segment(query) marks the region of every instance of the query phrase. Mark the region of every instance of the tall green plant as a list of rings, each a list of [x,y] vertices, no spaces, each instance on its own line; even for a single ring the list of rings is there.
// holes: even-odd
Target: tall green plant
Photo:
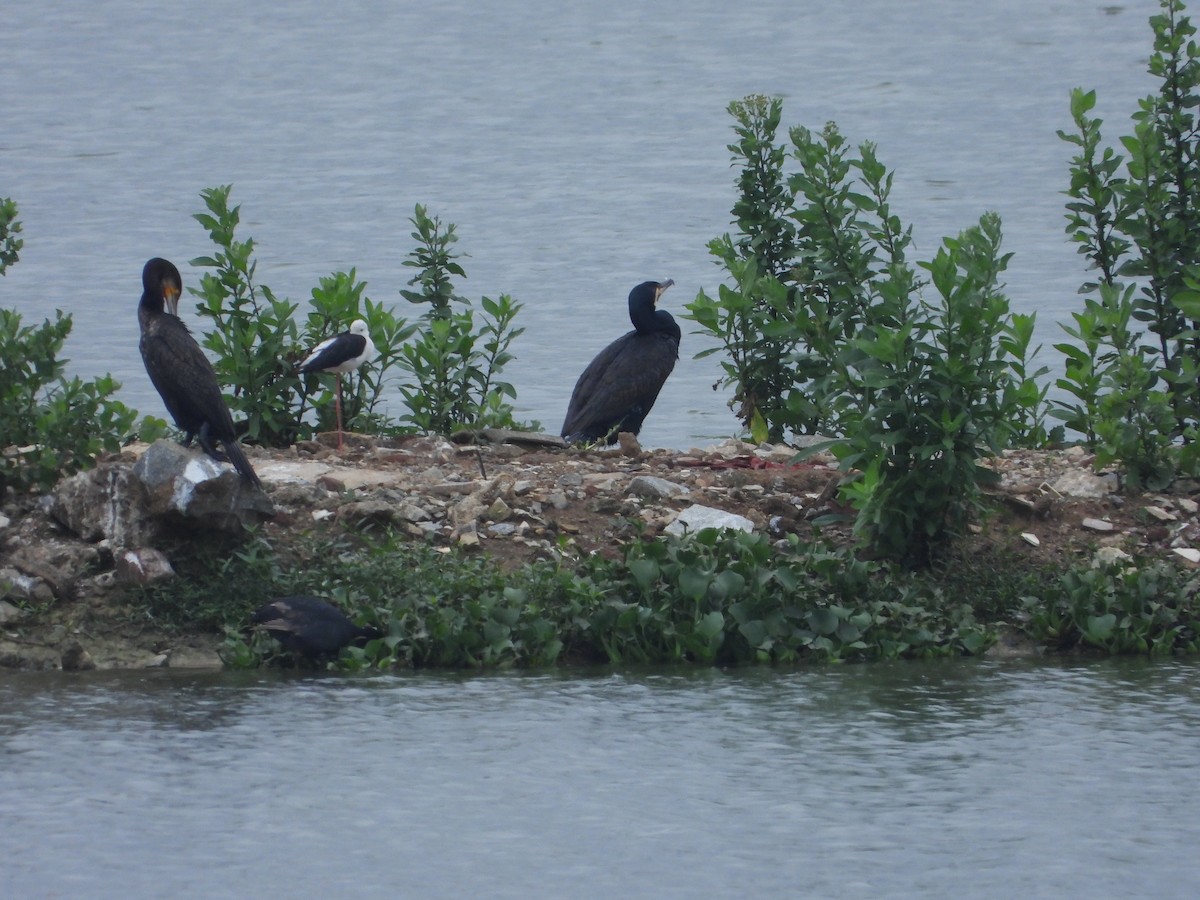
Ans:
[[[233,413],[241,418],[246,440],[270,446],[288,446],[298,437],[302,423],[292,403],[302,386],[290,358],[295,352],[298,335],[293,316],[299,305],[275,297],[270,288],[255,281],[254,239],[238,240],[234,234],[240,220],[240,206],[229,206],[231,184],[203,190],[200,194],[209,212],[193,216],[205,228],[217,250],[214,254],[190,260],[192,265],[212,269],[201,276],[199,289],[190,289],[200,300],[198,312],[212,320],[213,326],[200,342],[215,354],[214,365],[219,382],[231,391],[225,396]]]
[[[1067,355],[1067,372],[1059,383],[1078,399],[1064,404],[1058,414],[1105,457],[1120,460],[1136,483],[1162,483],[1179,460],[1200,462],[1196,454],[1172,450],[1173,439],[1192,440],[1200,418],[1200,231],[1200,54],[1182,0],[1160,0],[1160,13],[1150,18],[1155,43],[1148,70],[1159,81],[1159,92],[1140,100],[1131,132],[1120,139],[1125,156],[1102,144],[1101,120],[1091,115],[1097,99],[1094,91],[1073,90],[1070,109],[1076,131],[1059,136],[1077,148],[1071,166],[1066,230],[1096,276],[1081,286],[1081,293],[1092,295],[1068,332],[1082,343],[1082,349],[1059,345]]]
[[[10,487],[20,491],[53,486],[60,478],[93,465],[97,454],[116,452],[135,424],[136,412],[112,397],[120,386],[109,374],[88,381],[64,375],[67,360],[60,356],[73,324],[70,316],[59,310],[39,326],[23,326],[19,313],[0,307],[0,437],[0,497]],[[0,201],[0,274],[15,261],[22,242],[12,237],[21,231],[16,203],[6,198]]]
[[[364,318],[377,348],[377,356],[345,379],[344,423],[351,428],[379,428],[389,423],[378,409],[389,372],[397,364],[400,344],[412,334],[415,327],[365,296],[366,283],[358,279],[355,269],[322,278],[311,294],[311,309],[301,330],[294,317],[300,305],[276,297],[269,287],[255,281],[254,239],[238,240],[235,233],[240,221],[240,207],[228,205],[232,186],[225,185],[200,192],[208,211],[194,216],[207,231],[218,252],[193,260],[191,264],[216,270],[202,275],[199,289],[191,292],[200,298],[199,313],[213,320],[214,326],[203,338],[202,343],[215,354],[214,366],[221,384],[227,386],[231,411],[243,416],[247,439],[270,446],[285,446],[312,433],[306,414],[316,408],[318,428],[333,428],[333,375],[299,377],[295,368],[312,347],[336,333],[347,330],[355,319]]]
[[[410,409],[403,419],[426,433],[448,433],[460,426],[509,426],[514,425],[512,400],[516,395],[512,385],[499,379],[504,366],[513,359],[509,346],[525,330],[513,324],[522,305],[503,294],[497,299],[481,298],[482,322],[477,325],[471,302],[455,293],[452,276],[466,277],[453,246],[457,241],[454,224],[444,226],[438,218],[429,216],[424,206],[417,205],[411,221],[415,229],[411,236],[418,244],[404,264],[419,270],[408,283],[419,288],[400,292],[409,302],[429,304],[416,337],[399,349],[397,364],[414,379],[414,383],[400,387]],[[460,302],[464,308],[454,311],[451,302]]]
[[[310,398],[318,412],[319,428],[330,429],[334,427],[334,377],[343,379],[343,417],[345,426],[353,430],[379,430],[390,423],[390,419],[379,411],[388,376],[394,370],[402,354],[401,345],[416,331],[416,326],[397,316],[389,309],[365,296],[366,282],[357,280],[356,269],[348,273],[338,272],[320,279],[319,285],[312,290],[311,307],[301,339],[302,348],[312,347],[331,335],[347,330],[356,318],[364,320],[376,350],[374,358],[353,372],[342,375],[308,376],[311,381],[323,380],[325,387],[320,395],[312,396],[306,391],[301,395],[300,418]]]
[[[731,275],[732,285],[720,285],[716,302],[701,291],[688,311],[706,331],[722,337],[726,351],[723,384],[733,385],[738,417],[758,440],[782,438],[783,411],[777,407],[786,402],[786,386],[794,381],[796,340],[780,332],[763,341],[775,322],[789,318],[795,305],[795,288],[784,283],[795,252],[795,225],[786,217],[794,198],[783,169],[787,150],[774,142],[782,111],[782,101],[754,95],[728,105],[739,141],[727,146],[742,169],[738,179],[739,196],[732,210],[739,232],[736,240],[727,235],[709,242],[709,251]],[[715,347],[701,352],[699,358],[717,352]]]
[[[735,214],[740,233],[712,241],[710,250],[726,268],[732,283],[721,287],[716,301],[702,291],[688,310],[694,320],[725,343],[727,380],[734,384],[741,417],[755,438],[780,439],[790,433],[826,433],[848,476],[843,493],[857,509],[856,529],[862,541],[881,554],[924,565],[958,532],[981,503],[980,488],[991,476],[978,459],[1018,438],[1046,442],[1046,387],[1037,381],[1046,370],[1034,366],[1034,316],[1012,317],[999,280],[1009,257],[1000,253],[1001,222],[992,214],[944,245],[931,262],[910,263],[911,233],[890,206],[893,177],[868,141],[852,149],[833,122],[817,133],[798,126],[789,130],[790,154],[772,143],[780,118],[780,102],[749,98],[731,107],[740,141],[731,147],[743,165]],[[924,268],[938,299],[924,298]],[[789,158],[796,171],[783,173]]]
[[[878,552],[913,565],[927,565],[948,541],[962,534],[971,515],[982,509],[981,487],[996,480],[991,470],[979,465],[981,457],[996,453],[1011,441],[1012,382],[1002,339],[1010,327],[1007,298],[1001,293],[999,279],[1010,257],[1000,254],[1001,231],[998,217],[990,212],[955,239],[947,239],[932,261],[923,264],[939,297],[935,303],[922,298],[897,327],[867,329],[853,341],[863,382],[872,385],[875,400],[858,425],[832,448],[845,468],[863,472],[846,485],[846,495],[858,511],[854,530]]]
[[[21,224],[17,217],[18,211],[17,204],[10,198],[0,198],[0,275],[5,274],[7,269],[19,260],[19,252],[23,245],[23,240],[17,237],[21,230]]]

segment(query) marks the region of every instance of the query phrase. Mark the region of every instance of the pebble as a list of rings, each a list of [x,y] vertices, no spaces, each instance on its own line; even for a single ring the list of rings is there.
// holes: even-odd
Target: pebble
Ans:
[[[1172,552],[1183,561],[1193,567],[1200,567],[1200,550],[1193,548],[1175,548]]]
[[[686,495],[691,492],[686,486],[654,476],[639,475],[634,477],[630,482],[628,489],[629,493],[652,499],[669,499]]]
[[[1098,532],[1110,532],[1114,530],[1115,526],[1109,522],[1093,518],[1085,518],[1081,523],[1081,527]]]
[[[1177,521],[1177,516],[1173,513],[1159,506],[1146,506],[1142,509],[1147,515],[1156,520],[1162,522],[1172,522]]]

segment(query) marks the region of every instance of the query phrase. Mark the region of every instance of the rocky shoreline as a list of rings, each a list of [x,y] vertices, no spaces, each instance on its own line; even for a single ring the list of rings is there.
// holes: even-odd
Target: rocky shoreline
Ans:
[[[633,442],[605,451],[567,449],[553,436],[492,431],[462,443],[440,438],[379,439],[353,434],[340,454],[326,440],[303,443],[284,451],[248,450],[266,492],[247,489],[231,470],[168,442],[135,446],[66,481],[44,497],[10,499],[0,516],[0,669],[218,667],[221,635],[165,633],[132,620],[126,596],[132,588],[175,576],[175,564],[201,541],[235,543],[246,525],[255,525],[274,542],[318,530],[387,526],[421,540],[487,556],[503,567],[521,566],[535,559],[602,553],[615,556],[629,540],[712,525],[778,534],[813,534],[815,520],[841,511],[834,496],[839,476],[832,458],[819,454],[795,464],[795,447],[759,447],[733,440],[691,451],[644,451]],[[967,540],[1005,548],[1037,562],[1073,563],[1138,556],[1170,559],[1181,567],[1200,564],[1200,506],[1192,495],[1200,486],[1180,483],[1171,492],[1142,496],[1121,494],[1116,475],[1093,473],[1091,457],[1079,447],[1052,451],[1011,451],[990,462],[1001,476],[996,514],[975,527]],[[821,528],[834,541],[849,539],[849,521]]]

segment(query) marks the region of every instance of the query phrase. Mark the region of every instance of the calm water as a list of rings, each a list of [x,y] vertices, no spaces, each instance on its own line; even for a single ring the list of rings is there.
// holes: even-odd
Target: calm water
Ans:
[[[1195,897],[1200,845],[1200,690],[1196,663],[1096,663],[1072,665],[962,663],[774,671],[468,677],[284,678],[156,672],[84,676],[12,675],[0,679],[0,893],[8,897],[82,896],[759,897]]]
[[[1144,72],[1155,0],[1107,3],[1072,0],[834,0],[672,3],[662,0],[561,5],[543,0],[422,3],[372,1],[272,3],[216,0],[200,10],[182,3],[50,1],[9,5],[0,34],[0,193],[20,201],[27,240],[22,260],[0,284],[0,301],[38,318],[61,306],[76,316],[69,348],[74,370],[88,376],[111,370],[125,385],[122,397],[145,412],[164,414],[138,360],[135,311],[142,262],[158,254],[183,263],[210,250],[193,219],[203,187],[232,182],[243,209],[241,236],[258,240],[259,278],[281,295],[303,302],[321,275],[355,265],[375,300],[396,300],[410,273],[399,264],[411,248],[409,217],[416,202],[459,226],[471,296],[509,293],[525,303],[518,359],[508,370],[519,392],[519,414],[558,430],[574,378],[599,347],[628,328],[623,301],[631,285],[648,278],[675,278],[667,305],[674,310],[721,279],[704,246],[728,227],[735,173],[729,168],[727,103],[754,91],[785,97],[785,122],[817,128],[832,118],[853,141],[872,140],[896,174],[895,207],[914,227],[922,258],[989,208],[1001,213],[1013,259],[1008,282],[1015,307],[1040,312],[1045,340],[1058,340],[1083,272],[1061,229],[1068,148],[1054,133],[1069,126],[1068,93],[1073,86],[1096,87],[1113,142],[1151,82]],[[705,343],[685,329],[684,356],[643,433],[651,446],[686,446],[736,431],[736,422],[711,384],[720,376],[716,359],[692,360]],[[195,286],[199,274],[184,264],[185,281]]]

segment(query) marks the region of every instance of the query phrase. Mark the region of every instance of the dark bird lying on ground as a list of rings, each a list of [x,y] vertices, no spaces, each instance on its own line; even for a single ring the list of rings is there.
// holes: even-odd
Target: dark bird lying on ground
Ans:
[[[313,660],[336,656],[342,648],[352,643],[382,637],[382,632],[372,627],[355,625],[351,619],[335,607],[321,599],[305,596],[290,596],[273,600],[255,611],[251,617],[251,626],[265,631],[277,640],[284,649]]]
[[[590,442],[615,443],[620,432],[637,434],[678,358],[681,330],[670,313],[655,308],[656,301],[674,281],[660,282],[649,281],[638,285],[630,293],[628,299],[629,315],[635,329],[610,344],[589,364],[576,383],[560,435],[569,443]]]
[[[341,375],[356,369],[375,355],[376,349],[369,336],[367,324],[362,320],[355,320],[349,330],[319,343],[301,363],[297,369],[300,374],[330,372],[335,374],[336,381],[335,408],[339,451],[343,445],[342,394]]]
[[[149,377],[177,426],[185,432],[185,447],[195,438],[207,454],[217,460],[226,461],[213,444],[214,440],[221,442],[228,459],[246,482],[261,488],[260,481],[237,441],[231,416],[222,396],[213,367],[177,313],[182,284],[178,268],[163,258],[152,258],[146,264],[143,271],[143,293],[139,304],[140,350]]]

